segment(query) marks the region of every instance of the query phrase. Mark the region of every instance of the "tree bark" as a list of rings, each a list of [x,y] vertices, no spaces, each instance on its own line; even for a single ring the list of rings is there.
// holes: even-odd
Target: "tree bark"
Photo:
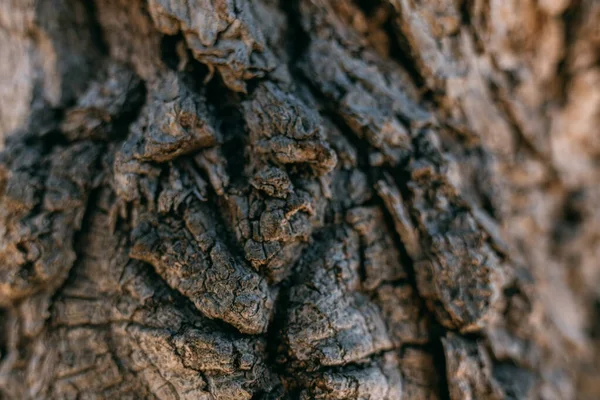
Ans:
[[[367,399],[457,400],[462,399],[595,399],[599,397],[600,345],[600,268],[597,261],[600,236],[600,139],[600,3],[594,0],[438,0],[252,0],[8,0],[0,3],[0,135],[4,142],[0,162],[0,399]]]

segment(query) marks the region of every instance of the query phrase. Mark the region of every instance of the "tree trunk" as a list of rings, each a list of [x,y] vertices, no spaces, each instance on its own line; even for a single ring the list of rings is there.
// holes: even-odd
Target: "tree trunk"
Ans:
[[[12,399],[396,399],[598,399],[597,376],[600,370],[600,253],[600,139],[600,3],[595,0],[290,0],[26,0],[4,0],[0,5],[0,134],[4,138],[0,164],[0,399]]]

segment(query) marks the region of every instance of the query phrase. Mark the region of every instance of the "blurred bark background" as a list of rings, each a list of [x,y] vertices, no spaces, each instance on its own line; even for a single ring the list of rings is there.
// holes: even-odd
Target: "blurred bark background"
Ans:
[[[600,206],[600,3],[595,0],[95,0],[5,0],[0,3],[0,393],[1,399],[414,399],[600,399]]]

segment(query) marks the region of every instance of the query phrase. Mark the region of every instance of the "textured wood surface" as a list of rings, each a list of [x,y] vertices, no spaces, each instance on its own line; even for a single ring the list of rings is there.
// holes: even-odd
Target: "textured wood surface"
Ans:
[[[600,207],[600,3],[595,0],[282,0],[52,0],[0,2],[0,216],[0,399],[284,399],[363,400],[598,399],[600,366]]]

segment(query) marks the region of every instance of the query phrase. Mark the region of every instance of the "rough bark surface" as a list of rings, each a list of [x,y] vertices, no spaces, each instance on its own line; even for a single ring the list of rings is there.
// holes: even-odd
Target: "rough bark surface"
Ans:
[[[600,3],[595,0],[376,0],[48,0],[9,0],[0,2],[0,208],[0,399],[321,399],[325,400],[598,399],[600,362],[600,185]]]

